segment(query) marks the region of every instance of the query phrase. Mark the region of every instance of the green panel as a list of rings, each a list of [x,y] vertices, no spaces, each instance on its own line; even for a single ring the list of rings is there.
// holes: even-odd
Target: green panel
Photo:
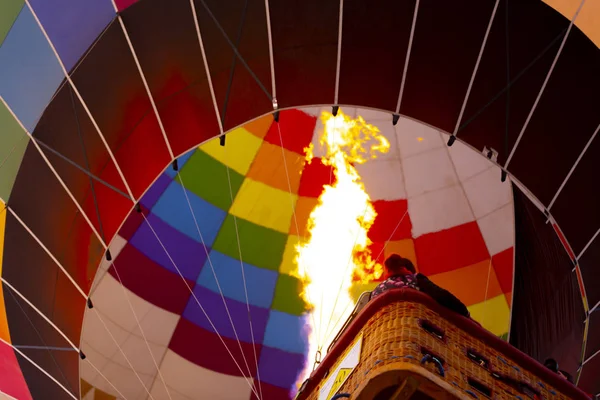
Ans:
[[[499,336],[499,338],[505,341],[508,341],[508,333],[509,332],[505,333]]]
[[[0,45],[2,44],[9,31],[21,10],[24,4],[24,0],[0,0]]]
[[[0,136],[0,196],[3,200],[8,201],[17,174],[28,143],[29,143],[29,138],[5,106],[0,101],[0,127],[1,131]]]
[[[244,177],[230,168],[231,190],[233,195],[231,197],[226,168],[224,165],[201,150],[197,150],[184,165],[180,172],[185,187],[202,198],[225,211],[228,211],[232,203],[231,198],[235,197],[244,180]]]
[[[285,234],[266,228],[259,226],[238,217],[237,222],[240,240],[243,261],[258,267],[277,271],[281,262],[287,238]],[[234,220],[233,215],[228,215],[225,220],[215,241],[212,248],[229,256],[239,260],[239,252]]]
[[[302,289],[302,285],[299,279],[286,274],[280,274],[276,285],[273,303],[271,308],[280,311],[294,315],[301,315],[308,311],[308,304],[304,301],[300,295]]]

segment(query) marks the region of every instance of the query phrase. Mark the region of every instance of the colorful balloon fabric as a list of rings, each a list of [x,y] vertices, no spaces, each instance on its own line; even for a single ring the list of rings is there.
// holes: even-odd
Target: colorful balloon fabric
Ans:
[[[411,259],[420,271],[458,296],[484,327],[505,340],[511,330],[513,293],[523,292],[514,271],[539,261],[557,236],[565,261],[547,276],[561,275],[578,312],[545,308],[543,299],[526,309],[542,316],[531,324],[543,331],[547,320],[578,328],[554,338],[534,337],[536,353],[563,352],[584,391],[599,393],[600,287],[597,266],[600,259],[600,192],[595,187],[600,149],[596,94],[600,91],[597,4],[571,1],[473,2],[388,1],[376,7],[365,1],[340,1],[100,0],[0,0],[0,357],[0,396],[19,399],[290,399],[300,372],[314,361],[307,353],[311,321],[294,270],[294,245],[307,235],[306,222],[332,172],[317,160],[305,163],[305,148],[312,142],[317,158],[324,155],[318,144],[322,126],[319,116],[334,105],[379,127],[391,144],[391,151],[357,167],[378,215],[370,231],[371,251],[381,262],[394,251]],[[519,239],[524,236],[513,189],[537,207],[553,237],[531,241],[519,260]],[[378,283],[353,283],[353,300]],[[542,286],[546,275],[532,283]],[[450,133],[458,140],[448,146]]]
[[[179,158],[179,174],[169,167],[153,184],[141,199],[141,213],[134,212],[128,217],[110,248],[114,261],[103,263],[92,292],[96,308],[86,311],[82,340],[83,351],[126,398],[140,396],[147,390],[156,398],[167,398],[163,378],[169,391],[192,398],[198,392],[217,398],[250,398],[251,391],[243,375],[257,379],[264,398],[287,398],[307,360],[307,309],[300,296],[301,284],[293,275],[295,248],[299,237],[305,237],[307,217],[330,178],[330,170],[317,159],[306,165],[303,151],[312,141],[319,156],[318,140],[324,128],[318,119],[319,109],[282,111],[279,126],[268,115],[229,133],[224,147],[215,139]],[[456,293],[469,307],[472,315],[498,336],[508,333],[513,264],[513,216],[510,184],[496,180],[498,169],[490,161],[462,145],[448,149],[441,132],[405,118],[392,127],[390,114],[351,109],[344,112],[361,115],[380,128],[393,147],[389,153],[358,168],[379,215],[370,231],[373,254],[383,258],[394,251],[413,259],[420,271]],[[105,379],[84,363],[82,379],[105,392],[115,394]],[[158,375],[128,302],[132,302],[163,376]],[[130,368],[115,342],[111,343],[96,312],[100,313],[134,368]],[[373,287],[375,283],[354,286],[355,295]],[[296,231],[294,214],[301,232]],[[339,283],[331,282],[333,291]]]

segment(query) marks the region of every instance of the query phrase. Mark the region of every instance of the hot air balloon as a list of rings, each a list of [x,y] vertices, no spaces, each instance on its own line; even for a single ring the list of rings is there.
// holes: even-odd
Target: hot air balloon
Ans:
[[[306,289],[321,276],[302,268],[298,256],[315,231],[316,209],[325,202],[323,194],[341,182],[323,144],[327,116],[342,115],[371,124],[387,148],[364,162],[349,161],[374,218],[364,230],[364,252],[376,264],[392,253],[404,254],[422,272],[461,299],[481,326],[539,361],[552,356],[584,392],[599,393],[600,347],[600,290],[597,266],[600,255],[600,192],[597,187],[600,75],[598,5],[589,1],[393,1],[171,0],[0,0],[0,393],[10,399],[289,399],[322,355],[362,293],[376,287],[379,275],[360,278],[344,259],[340,273],[326,276],[329,289],[320,296]],[[318,243],[326,253],[342,242],[343,229]],[[336,303],[320,315],[316,311],[327,294]],[[357,240],[346,240],[352,257]]]

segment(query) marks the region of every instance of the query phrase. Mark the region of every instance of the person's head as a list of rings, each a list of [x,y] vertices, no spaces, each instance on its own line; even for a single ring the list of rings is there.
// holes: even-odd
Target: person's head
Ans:
[[[417,273],[412,262],[408,259],[404,258],[397,254],[393,254],[388,257],[384,263],[387,277],[398,275],[404,275]]]
[[[556,373],[558,373],[559,369],[559,367],[558,363],[555,359],[551,358],[549,358],[544,361],[544,366]]]

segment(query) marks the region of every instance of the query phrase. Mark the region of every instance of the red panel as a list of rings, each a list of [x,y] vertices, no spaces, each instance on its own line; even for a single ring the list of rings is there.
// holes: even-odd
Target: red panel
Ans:
[[[189,361],[204,368],[228,375],[238,376],[242,376],[240,371],[227,351],[217,334],[204,329],[181,317],[174,332],[169,345],[170,349]],[[239,342],[225,337],[221,337],[232,354],[247,377],[247,370],[240,349],[240,343],[253,377],[256,373],[256,362],[250,362],[254,360],[254,350],[251,343]],[[256,353],[259,358],[262,345],[256,345]]]
[[[147,188],[171,161],[167,148],[155,114],[151,111],[142,119],[127,139],[123,143],[115,156],[123,172],[127,178],[130,188],[137,200]]]
[[[132,201],[120,194],[115,193],[112,189],[95,181],[94,187],[98,205],[98,211],[102,220],[102,230],[104,233],[106,243],[109,242],[116,232],[122,222],[129,212],[133,205]],[[117,182],[121,183],[117,187],[126,193],[126,189],[123,186],[122,181],[113,162],[109,161],[103,169],[99,177],[106,182]],[[96,215],[97,211],[93,196],[89,193],[82,206],[97,231],[101,232]]]
[[[298,191],[298,196],[313,197],[318,198],[323,191],[323,186],[331,183],[335,183],[336,178],[331,167],[326,166],[322,163],[320,158],[314,158],[310,164],[306,164],[303,170]]]
[[[138,1],[139,0],[115,0],[115,2],[119,11],[123,11],[125,9],[129,7]]]
[[[139,213],[135,211],[130,213],[123,225],[119,231],[119,235],[125,239],[128,240],[133,236],[138,229],[140,225],[144,222],[144,216],[148,216],[150,212],[147,208],[140,204],[141,209],[143,213]]]
[[[281,146],[289,150],[300,154],[304,154],[304,149],[309,146],[312,140],[316,124],[317,118],[298,110],[286,110],[280,112],[279,124],[276,123],[272,124],[264,140],[275,145]],[[279,134],[279,128],[281,131],[281,141]]]
[[[162,122],[171,144],[172,150],[175,156],[181,155],[194,147],[219,134],[219,127],[217,118],[212,105],[212,101],[208,91],[204,89],[203,85],[196,85],[185,88],[186,83],[178,76],[174,76],[167,84],[164,90],[167,94],[175,89],[179,92],[169,97],[161,93],[161,97],[165,97],[158,106]]]
[[[151,303],[166,310],[178,314],[182,314],[191,295],[188,288],[180,276],[171,272],[152,261],[131,245],[128,243],[122,250],[109,270],[109,272],[117,281],[121,278],[123,285],[139,296]],[[190,288],[194,287],[195,282],[186,281]],[[115,271],[116,266],[119,278]]]
[[[32,398],[22,373],[17,359],[12,348],[8,345],[0,342],[0,391],[18,399],[28,400]]]
[[[427,275],[432,275],[475,264],[490,258],[488,251],[476,221],[462,225],[438,232],[427,234],[415,239],[415,248],[420,271]]]
[[[369,238],[374,242],[384,242],[392,240],[398,240],[411,238],[412,224],[407,209],[407,200],[386,201],[384,200],[376,201],[373,203],[377,216],[368,234]]]
[[[508,293],[512,292],[513,277],[514,267],[514,248],[512,247],[492,256],[492,263],[499,283],[503,293]]]

